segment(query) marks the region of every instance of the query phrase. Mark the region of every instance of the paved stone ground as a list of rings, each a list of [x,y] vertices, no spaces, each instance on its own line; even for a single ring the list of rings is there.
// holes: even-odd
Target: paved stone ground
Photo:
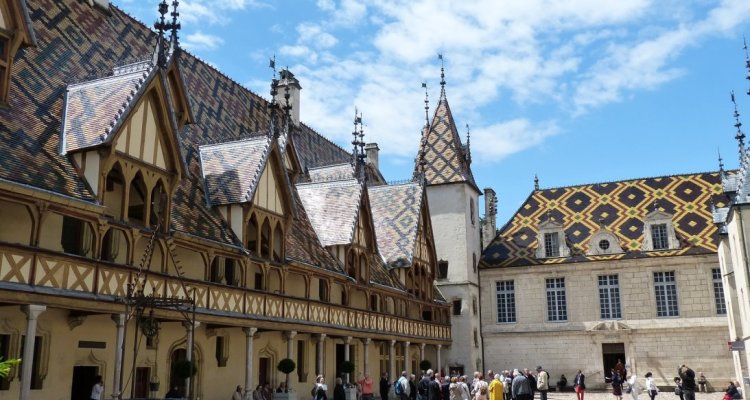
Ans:
[[[615,398],[611,392],[599,391],[587,391],[585,394],[585,400],[615,400]],[[576,400],[576,394],[573,392],[565,392],[561,393],[555,392],[548,392],[548,400]],[[715,392],[711,393],[696,393],[696,400],[720,400],[724,397],[724,392]],[[656,396],[655,400],[679,400],[679,397],[670,391],[662,391]],[[638,400],[651,400],[647,393],[641,393]],[[623,394],[622,400],[632,400],[632,395],[624,393]],[[539,396],[537,393],[534,400],[539,400]]]

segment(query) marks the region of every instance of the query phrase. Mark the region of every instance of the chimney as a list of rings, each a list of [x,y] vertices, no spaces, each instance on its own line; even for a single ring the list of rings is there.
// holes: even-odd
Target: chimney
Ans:
[[[495,191],[491,188],[484,188],[485,206],[485,217],[484,224],[482,227],[482,249],[485,249],[496,236],[496,225],[497,203],[497,199]]]
[[[300,120],[300,95],[301,87],[299,82],[289,70],[285,69],[280,72],[280,77],[277,91],[276,100],[280,107],[282,107],[286,104],[285,93],[288,86],[290,95],[289,102],[292,107],[291,112],[290,111],[292,121],[295,126],[299,126]]]
[[[364,148],[366,156],[366,162],[371,165],[376,169],[379,169],[379,162],[378,158],[379,150],[377,143],[367,143]]]

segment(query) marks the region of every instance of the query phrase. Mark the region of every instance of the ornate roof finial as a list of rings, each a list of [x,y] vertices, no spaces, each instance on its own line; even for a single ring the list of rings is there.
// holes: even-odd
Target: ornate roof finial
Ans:
[[[723,177],[724,173],[725,173],[724,168],[723,160],[720,153],[720,151],[717,147],[718,158],[719,166],[719,171],[721,176]]]
[[[438,53],[438,57],[441,62],[441,79],[440,83],[441,87],[441,99],[445,99],[445,87],[446,81],[445,83],[444,65],[444,61],[442,53]]]
[[[169,12],[169,7],[165,0],[162,0],[158,7],[158,11],[161,17],[154,23],[154,28],[156,29],[158,37],[157,38],[156,50],[157,56],[157,65],[160,67],[166,67],[167,52],[167,48],[165,34],[166,30],[170,29],[170,24],[166,22],[165,15]]]
[[[285,123],[285,127],[287,131],[289,130],[291,118],[291,114],[292,106],[290,102],[290,85],[286,84],[284,90],[284,94],[285,104],[283,107],[284,111]],[[287,70],[288,72],[288,67]]]
[[[743,49],[745,50],[746,60],[745,59],[746,64],[747,74],[746,78],[749,82],[750,80],[750,55],[748,52],[748,47],[744,35],[743,38]],[[749,86],[747,93],[749,96],[750,94],[750,88]]]
[[[468,122],[466,125],[467,132],[466,151],[466,160],[470,165],[472,160],[471,158],[470,139],[470,128]]]
[[[279,81],[276,77],[275,60],[275,54],[271,61],[269,67],[273,69],[273,75],[271,83],[271,91],[270,89],[271,100],[268,106],[270,111],[271,126],[271,130],[270,134],[274,138],[278,138],[279,135],[277,123],[277,111],[278,105],[276,101],[276,97],[278,93],[277,89]]]
[[[537,191],[539,190],[539,179],[537,174],[535,174],[534,179],[534,190]]]
[[[179,5],[179,0],[173,0],[172,5],[173,9],[171,13],[172,18],[171,27],[170,39],[172,50],[175,51],[179,46],[179,41],[178,32],[180,28],[181,30],[181,25],[178,21],[179,13],[177,9]]]
[[[352,165],[356,166],[358,161],[359,149],[358,130],[358,126],[361,122],[361,118],[359,115],[358,109],[355,105],[355,110],[353,124],[354,125],[352,135],[353,135],[352,146],[353,144],[352,157]]]
[[[425,129],[429,129],[429,104],[428,91],[428,87],[426,82],[423,82],[421,87],[425,89],[425,101],[424,99],[425,108],[424,106],[425,112]]]
[[[734,111],[733,115],[735,119],[735,123],[734,125],[737,131],[735,138],[738,141],[740,160],[741,163],[745,152],[745,147],[744,143],[745,135],[741,129],[742,124],[739,119],[740,115],[737,108],[737,104],[735,98],[733,90],[730,94],[731,100],[734,106]]]
[[[652,206],[653,208],[654,213],[655,211],[659,211],[658,200],[659,199],[655,199]]]

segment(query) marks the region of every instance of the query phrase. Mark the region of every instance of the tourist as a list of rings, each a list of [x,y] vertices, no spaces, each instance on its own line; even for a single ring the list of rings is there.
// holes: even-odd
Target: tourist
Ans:
[[[373,388],[374,382],[371,378],[367,372],[362,377],[358,382],[358,383],[361,388],[362,396],[362,400],[373,400]]]
[[[543,366],[538,366],[536,370],[537,372],[537,379],[536,386],[540,394],[540,400],[547,400],[547,393],[549,389],[549,376],[547,372],[541,367]]]
[[[617,400],[622,400],[622,384],[623,380],[620,374],[614,367],[611,371],[611,377],[612,393]]]
[[[707,380],[703,372],[699,372],[698,384],[699,386],[700,392],[702,392],[706,393],[707,391]]]
[[[430,381],[430,375],[434,372],[429,368],[422,377],[420,381],[417,386],[417,400],[427,400],[428,396],[429,387]]]
[[[427,400],[441,400],[441,387],[439,382],[437,378],[434,373],[430,373],[430,379],[428,387],[428,393]]]
[[[488,383],[488,386],[494,379],[494,371],[491,369],[489,369],[484,377],[486,382]]]
[[[274,394],[274,392],[269,382],[265,382],[267,383],[263,386],[263,391],[264,399],[267,400],[273,400]]]
[[[460,376],[458,384],[461,391],[461,395],[460,399],[463,400],[470,400],[471,396],[470,391],[467,384],[466,383],[467,377],[465,376]]]
[[[242,400],[242,389],[241,385],[237,385],[235,390],[232,395],[232,400]]]
[[[675,395],[679,396],[680,400],[684,400],[684,395],[682,389],[682,382],[680,378],[678,377],[674,377],[675,388],[674,391]]]
[[[383,372],[381,376],[381,379],[379,383],[380,395],[382,400],[388,400],[388,393],[391,385],[390,384],[388,380],[388,374],[387,372]]]
[[[327,386],[325,383],[325,379],[323,375],[318,375],[316,379],[316,383],[312,393],[314,393],[313,400],[327,400]]]
[[[578,370],[576,375],[574,379],[574,389],[576,393],[577,400],[584,400],[586,387],[585,384],[585,376],[580,369]]]
[[[646,380],[646,389],[648,393],[651,400],[654,400],[659,391],[657,387],[653,378],[653,374],[651,372],[647,372],[645,376]]]
[[[567,379],[563,373],[557,383],[557,389],[559,392],[563,392],[568,383]]]
[[[731,380],[725,392],[724,400],[741,399],[742,397],[736,385]]]
[[[632,398],[632,400],[638,400],[641,391],[641,387],[638,381],[637,374],[633,373],[628,381],[627,381],[629,386],[628,391]]]
[[[286,392],[286,383],[282,381],[282,382],[279,383],[279,385],[276,390],[276,393],[282,393]]]
[[[504,400],[504,386],[503,381],[500,374],[496,374],[492,381],[489,385],[488,390],[490,394],[490,400]]]
[[[255,400],[264,400],[263,389],[262,391],[263,386],[261,385],[257,385],[255,390],[253,391],[252,395],[252,399]]]
[[[94,384],[92,387],[90,397],[91,400],[101,400],[101,397],[104,390],[103,382],[102,377],[101,375],[96,375],[94,379]]]
[[[528,381],[529,387],[530,385],[531,395],[530,399],[534,399],[534,393],[537,389],[536,379],[529,369],[525,367],[524,372],[524,374]]]
[[[503,374],[504,376],[504,382],[505,399],[508,400],[512,398],[511,390],[512,388],[512,379],[511,372],[508,370],[504,370]]]
[[[529,400],[533,399],[533,393],[529,382],[526,376],[517,369],[512,372],[514,377],[512,381],[512,398],[515,400]]]
[[[477,387],[475,391],[474,400],[489,400],[489,393],[488,386],[489,386],[486,381],[482,380],[477,383]]]
[[[627,371],[624,364],[622,363],[621,359],[617,359],[617,362],[614,369],[617,371],[623,381],[625,381],[627,377]]]
[[[458,382],[458,377],[457,379],[455,376],[450,378],[449,392],[450,394],[449,399],[452,400],[462,400],[462,398],[460,386]]]
[[[346,396],[341,377],[337,377],[335,382],[334,393],[333,391],[334,396],[334,400],[346,400]]]
[[[394,394],[397,394],[400,400],[409,400],[410,390],[408,379],[408,375],[407,371],[402,371],[401,377],[395,382],[394,390]]]
[[[695,374],[693,370],[683,364],[678,369],[678,374],[681,379],[682,383],[682,392],[685,400],[695,400],[695,393],[696,389]]]
[[[416,378],[414,374],[409,375],[409,391],[410,389],[409,395],[409,399],[412,400],[416,400],[417,398],[417,388],[415,380]]]

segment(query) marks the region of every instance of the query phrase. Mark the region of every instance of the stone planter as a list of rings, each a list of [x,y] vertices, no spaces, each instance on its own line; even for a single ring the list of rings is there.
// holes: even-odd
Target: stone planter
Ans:
[[[346,400],[356,400],[357,398],[357,391],[356,387],[353,387],[349,388],[345,388],[345,396]]]
[[[293,391],[289,391],[291,392],[281,393],[274,393],[273,396],[274,400],[298,400],[298,393]]]

